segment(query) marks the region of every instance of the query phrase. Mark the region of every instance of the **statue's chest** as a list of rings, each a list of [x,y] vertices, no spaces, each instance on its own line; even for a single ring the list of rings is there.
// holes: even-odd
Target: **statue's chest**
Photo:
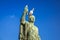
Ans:
[[[28,29],[30,33],[34,32],[34,25],[30,24],[29,25]]]

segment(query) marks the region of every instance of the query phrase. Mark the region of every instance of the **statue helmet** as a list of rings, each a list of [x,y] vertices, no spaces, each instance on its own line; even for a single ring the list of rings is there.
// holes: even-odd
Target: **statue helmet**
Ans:
[[[31,10],[30,11],[29,15],[32,15],[34,10],[34,8]]]

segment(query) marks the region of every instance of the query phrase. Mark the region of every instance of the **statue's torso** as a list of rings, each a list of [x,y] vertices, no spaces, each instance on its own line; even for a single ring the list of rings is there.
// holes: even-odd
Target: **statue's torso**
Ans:
[[[29,25],[28,28],[27,32],[28,30],[28,39],[31,40],[37,40],[38,34],[38,30],[36,26],[32,23],[27,24]]]

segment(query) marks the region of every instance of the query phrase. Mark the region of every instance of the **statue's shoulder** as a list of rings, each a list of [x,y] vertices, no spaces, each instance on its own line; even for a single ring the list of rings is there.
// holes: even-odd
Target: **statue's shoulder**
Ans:
[[[34,25],[35,28],[38,29],[38,27]]]
[[[38,27],[34,25],[34,30],[37,31],[38,31]]]
[[[29,24],[29,22],[27,21],[24,22],[27,24]]]

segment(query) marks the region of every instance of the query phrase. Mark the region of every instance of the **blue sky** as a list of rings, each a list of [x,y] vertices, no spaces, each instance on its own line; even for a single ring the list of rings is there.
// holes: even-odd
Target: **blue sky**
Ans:
[[[0,0],[0,40],[18,40],[19,26],[21,16],[24,8],[26,4],[29,6],[29,11],[33,8],[35,8],[34,14],[36,18],[35,23],[36,27],[37,26],[39,30],[39,35],[41,36],[41,40],[60,40],[60,0]]]

